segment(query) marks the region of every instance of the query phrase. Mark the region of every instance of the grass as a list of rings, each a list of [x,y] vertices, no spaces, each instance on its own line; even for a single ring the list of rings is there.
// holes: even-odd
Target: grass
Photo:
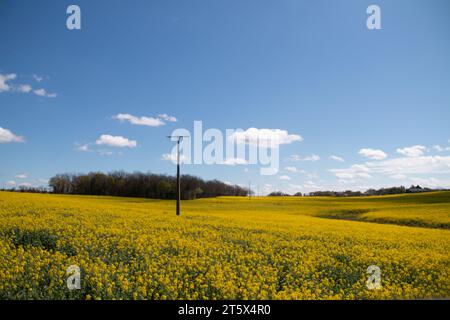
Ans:
[[[337,198],[322,197],[248,198],[225,197],[182,202],[182,216],[176,217],[174,213],[174,201],[106,197],[0,193],[0,299],[373,299],[450,298],[450,192],[375,197]],[[82,290],[69,291],[65,285],[67,266],[77,264],[82,270]],[[367,267],[374,264],[382,270],[382,290],[367,290]]]

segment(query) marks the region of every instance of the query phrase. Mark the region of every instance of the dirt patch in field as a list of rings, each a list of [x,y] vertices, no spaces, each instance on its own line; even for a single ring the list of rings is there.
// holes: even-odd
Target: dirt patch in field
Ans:
[[[341,210],[333,210],[320,213],[316,215],[318,217],[331,219],[352,220],[361,220],[361,216],[365,214],[370,212],[372,210],[366,209],[343,209]]]

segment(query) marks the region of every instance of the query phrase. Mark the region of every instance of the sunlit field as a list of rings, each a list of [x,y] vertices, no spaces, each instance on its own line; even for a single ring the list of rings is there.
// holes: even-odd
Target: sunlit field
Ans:
[[[173,201],[121,198],[8,193],[0,191],[0,299],[411,299],[450,298],[450,192],[408,195],[361,198],[227,198],[205,199],[182,202],[182,216],[175,216]],[[77,264],[81,269],[81,289],[69,291],[66,284],[66,268]],[[371,264],[381,268],[381,290],[370,290],[365,286],[369,275],[366,271]]]

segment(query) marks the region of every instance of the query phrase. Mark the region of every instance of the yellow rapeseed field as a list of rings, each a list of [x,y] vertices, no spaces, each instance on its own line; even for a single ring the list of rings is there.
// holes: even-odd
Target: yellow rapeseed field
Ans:
[[[0,299],[371,299],[450,298],[450,192],[415,195],[343,199],[331,198],[224,198],[183,201],[181,217],[174,216],[174,201],[102,197],[25,194],[0,192]],[[68,290],[66,270],[72,264],[81,268],[81,290]],[[367,290],[366,283],[369,276],[366,271],[371,264],[381,269],[381,290]]]

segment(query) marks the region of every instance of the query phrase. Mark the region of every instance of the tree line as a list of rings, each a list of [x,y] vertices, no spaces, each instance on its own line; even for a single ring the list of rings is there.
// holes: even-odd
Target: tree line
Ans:
[[[412,185],[411,187],[407,188],[403,186],[397,187],[384,188],[376,189],[369,189],[363,192],[361,191],[354,191],[350,190],[342,191],[316,191],[303,195],[306,196],[311,196],[318,197],[322,196],[333,197],[349,197],[368,196],[389,195],[409,193],[416,193],[436,191],[446,189],[436,189],[424,188],[418,185],[416,186]],[[280,191],[276,191],[269,194],[268,196],[291,196],[290,194],[284,193]],[[302,193],[297,193],[293,196],[302,196]]]
[[[412,185],[411,187],[407,188],[403,186],[397,187],[384,188],[376,189],[369,189],[363,192],[359,191],[352,191],[350,190],[338,192],[336,191],[322,191],[312,192],[308,195],[313,196],[325,196],[346,197],[369,196],[392,195],[410,193],[418,193],[425,192],[438,191],[431,189],[427,188],[423,188],[418,185],[416,186]]]
[[[301,192],[298,192],[293,195],[280,191],[275,191],[270,193],[266,196],[271,197],[278,197],[295,196],[303,196]]]
[[[56,175],[49,180],[49,186],[53,193],[62,194],[93,195],[117,196],[122,197],[136,197],[158,199],[176,199],[176,178],[168,175],[136,172],[130,173],[119,171],[109,173],[93,172],[86,174],[60,174]],[[223,196],[248,196],[249,190],[236,185],[230,185],[217,180],[212,180],[206,181],[201,178],[189,175],[183,175],[181,178],[181,198],[185,200]]]

